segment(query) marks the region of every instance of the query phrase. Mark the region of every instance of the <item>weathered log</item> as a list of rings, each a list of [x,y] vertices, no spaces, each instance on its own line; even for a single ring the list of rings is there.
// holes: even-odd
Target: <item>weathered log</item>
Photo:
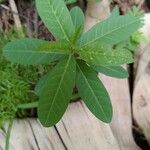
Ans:
[[[150,145],[150,29],[150,14],[146,14],[145,19],[145,24],[143,28],[141,29],[146,37],[147,38],[147,42],[142,44],[137,52],[136,56],[137,60],[137,64],[135,67],[136,73],[134,85],[133,100],[133,112],[134,118],[138,125],[142,130],[145,136],[149,143]]]
[[[131,101],[129,91],[129,87],[128,80],[126,79],[116,79],[109,77],[103,76],[105,75],[100,75],[100,80],[101,78],[103,82],[110,95],[113,106],[113,119],[111,124],[111,128],[113,132],[113,133],[117,140],[121,150],[131,150],[129,149],[135,150],[139,150],[140,148],[135,144],[132,133],[132,128],[131,105]]]
[[[83,102],[79,102],[75,103],[71,103],[67,111],[62,119],[56,126],[68,150],[85,150],[83,149],[89,150],[93,149],[98,150],[119,150],[118,144],[113,134],[109,125],[99,121],[98,119],[94,117],[84,104]]]
[[[50,150],[57,150],[62,149],[60,150],[65,150],[65,148],[55,128],[54,127],[50,128],[43,128],[42,126],[37,119],[16,119],[13,124],[10,140],[10,150]],[[4,150],[5,144],[5,133],[1,131],[0,134],[0,144],[2,148],[2,150]],[[7,129],[7,124],[5,127],[6,131]]]

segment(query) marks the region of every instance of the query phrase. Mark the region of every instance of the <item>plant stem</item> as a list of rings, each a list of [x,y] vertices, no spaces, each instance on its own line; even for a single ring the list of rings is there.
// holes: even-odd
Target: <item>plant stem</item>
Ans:
[[[27,103],[18,105],[18,109],[24,109],[37,108],[38,106],[38,101],[34,101],[36,102]],[[77,94],[79,93],[72,95],[71,100],[73,101],[79,98],[80,96]]]
[[[14,117],[12,118],[11,119],[9,123],[6,135],[6,141],[5,146],[5,150],[9,150],[9,146],[10,138],[11,130],[13,125]]]
[[[18,109],[24,109],[37,108],[38,104],[38,101],[34,101],[36,102],[27,103],[18,105]]]
[[[71,100],[74,101],[80,98],[79,94],[77,93],[73,95],[72,94]]]

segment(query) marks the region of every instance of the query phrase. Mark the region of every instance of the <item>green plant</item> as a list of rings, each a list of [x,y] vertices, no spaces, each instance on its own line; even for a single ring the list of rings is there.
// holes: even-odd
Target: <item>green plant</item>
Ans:
[[[63,1],[67,4],[71,4],[77,2],[77,0],[65,0]],[[94,1],[92,2],[96,1],[94,2],[100,2],[102,0],[82,0],[86,2],[87,1]]]
[[[64,0],[65,3],[68,4],[74,3],[78,0]]]
[[[52,126],[60,120],[66,110],[72,95],[74,86],[76,85],[79,95],[83,100],[91,112],[99,119],[107,123],[111,122],[112,116],[112,107],[109,96],[104,86],[97,76],[99,71],[107,75],[121,78],[128,77],[128,73],[121,66],[122,64],[131,63],[133,62],[132,54],[128,49],[123,46],[119,48],[116,46],[121,43],[128,40],[143,24],[141,17],[132,14],[128,14],[124,16],[120,16],[117,9],[114,10],[109,18],[97,24],[88,31],[83,34],[84,22],[84,15],[82,11],[79,7],[74,7],[69,12],[63,0],[36,0],[36,4],[39,15],[49,30],[57,40],[54,42],[50,42],[37,39],[21,39],[8,43],[3,49],[4,54],[7,59],[13,62],[25,65],[33,65],[50,64],[54,67],[49,72],[40,79],[35,89],[36,94],[40,96],[39,101],[31,105],[36,107],[38,103],[38,117],[43,126],[47,127]],[[25,108],[27,107],[31,107],[30,104],[26,104]]]
[[[19,65],[13,64],[7,61],[2,55],[2,51],[0,50],[0,81],[0,106],[0,127],[2,127],[3,123],[4,122],[13,118],[15,113],[16,113],[17,105],[23,103],[27,102],[31,102],[30,99],[33,99],[33,95],[35,94],[31,94],[31,88],[29,82],[33,81],[34,78],[31,78],[31,73],[37,74],[33,69],[35,70],[35,68],[31,67],[24,67]],[[1,49],[4,45],[12,40],[19,38],[19,37],[16,31],[13,29],[12,31],[4,33],[1,33],[0,40],[0,49]],[[18,114],[20,116],[24,116],[26,113],[23,111],[19,111]],[[26,92],[23,93],[21,92],[22,90]],[[20,73],[17,72],[20,70]],[[29,76],[30,75],[29,79],[27,76]],[[35,77],[38,78],[38,77],[39,76]]]
[[[34,92],[34,88],[35,84],[38,80],[39,76],[48,71],[47,70],[48,66],[40,66],[36,67],[30,66],[23,66],[16,64],[11,63],[9,62],[3,57],[1,49],[8,42],[16,40],[16,39],[21,37],[17,30],[13,28],[13,29],[8,32],[0,32],[0,82],[0,111],[0,128],[2,128],[5,122],[9,120],[9,125],[7,130],[5,131],[6,133],[6,148],[4,149],[8,150],[9,146],[9,141],[10,133],[13,121],[16,116],[21,118],[26,117],[30,114],[25,110],[19,107],[19,105],[21,105],[25,103],[29,103],[33,102],[37,100],[37,97]]]
[[[120,49],[124,48],[130,50],[128,51],[134,52],[140,44],[142,42],[146,42],[146,39],[144,35],[139,31],[137,31],[133,33],[130,37],[131,38],[126,39],[125,41],[121,41],[121,42],[117,44],[116,49]],[[137,7],[133,6],[128,12],[127,14],[130,15],[132,15],[139,18],[139,19],[144,17],[144,13],[143,11],[138,9]],[[112,14],[117,15],[119,12],[118,8],[116,8],[114,9]]]

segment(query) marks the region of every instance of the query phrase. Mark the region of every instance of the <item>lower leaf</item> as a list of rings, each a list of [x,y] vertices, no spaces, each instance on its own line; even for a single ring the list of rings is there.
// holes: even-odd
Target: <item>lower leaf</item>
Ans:
[[[3,49],[3,53],[6,58],[11,61],[15,63],[17,63],[25,65],[35,65],[44,64],[48,64],[53,61],[59,60],[61,58],[67,54],[63,51],[58,51],[57,48],[53,47],[54,48],[48,51],[47,52],[44,48],[45,51],[37,49],[42,45],[49,44],[50,42],[42,40],[36,39],[32,39],[24,38],[26,39],[21,39],[8,43]]]
[[[48,72],[48,73],[41,77],[37,84],[36,85],[35,89],[34,90],[35,94],[38,96],[40,96],[42,93],[42,89],[43,91],[44,86],[48,80],[49,74],[50,76],[51,71]]]
[[[74,58],[71,57],[73,56],[69,56],[57,64],[49,74],[46,82],[41,93],[38,108],[38,116],[43,126],[48,127],[55,125],[61,118],[66,110],[71,97],[74,84],[76,69],[76,64]]]
[[[80,58],[94,65],[111,65],[115,66],[131,63],[133,62],[132,53],[130,51],[126,50],[112,50],[114,49],[106,51],[100,50],[94,49],[96,50],[87,49],[83,49],[83,50],[79,52]]]
[[[97,66],[93,66],[92,64],[92,68],[98,72],[99,72],[111,77],[122,78],[120,79],[125,78],[127,78],[129,76],[128,71],[123,68],[124,67],[118,66],[101,66],[103,65]]]
[[[76,84],[78,89],[79,94],[91,112],[98,118],[104,122],[108,123],[111,121],[112,117],[112,107],[109,96],[104,86],[97,76],[97,73],[85,63],[82,61],[78,61],[77,70]]]

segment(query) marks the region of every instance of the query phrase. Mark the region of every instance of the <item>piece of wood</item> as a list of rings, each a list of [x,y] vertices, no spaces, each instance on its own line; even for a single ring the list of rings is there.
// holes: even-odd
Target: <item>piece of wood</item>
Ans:
[[[146,14],[145,17],[145,24],[143,28],[141,29],[146,37],[148,41],[147,42],[142,44],[137,52],[136,56],[139,56],[135,58],[137,58],[137,62],[138,62],[135,69],[136,69],[136,78],[134,83],[133,102],[133,112],[134,118],[138,125],[142,130],[145,136],[149,143],[150,145],[150,29],[150,14]]]
[[[5,146],[5,133],[1,128],[0,130],[0,150],[4,150]],[[15,150],[13,146],[10,144],[10,148],[11,150]]]
[[[22,27],[20,19],[18,13],[17,7],[14,0],[9,0],[10,7],[12,11],[13,13],[14,11],[13,16],[16,28],[21,29]]]
[[[18,10],[16,5],[15,0],[9,0],[9,4],[12,12],[15,24],[15,26],[17,30],[19,37],[23,37],[22,38],[24,37],[23,27],[22,29],[21,21],[18,14]]]
[[[83,102],[78,102],[74,103],[71,103],[65,114],[62,119],[56,126],[68,150],[93,150],[91,149],[98,150],[119,150],[118,144],[113,134],[109,125],[102,122],[95,118],[87,108],[84,104]]]
[[[137,81],[138,81],[140,77],[144,72],[147,66],[144,64],[148,64],[149,58],[150,53],[149,55],[150,39],[150,29],[149,31],[150,27],[150,14],[145,14],[144,20],[144,24],[143,28],[140,29],[140,30],[144,35],[146,39],[146,41],[141,43],[141,44],[137,50],[136,49],[135,60],[136,60],[134,65],[135,75],[136,73],[135,80],[134,85],[135,85]]]
[[[14,121],[13,126],[11,133],[10,140],[10,150],[61,150],[65,150],[65,148],[57,132],[54,127],[48,128],[46,128],[42,127],[42,126],[37,119],[22,119],[20,120],[18,119]],[[2,150],[4,150],[5,142],[5,134],[1,129],[0,134],[0,149],[2,146]],[[7,129],[7,125],[5,125],[5,130]]]
[[[148,67],[146,72],[141,76],[134,89],[133,100],[133,112],[134,118],[138,125],[142,130],[146,138],[150,145],[150,67]]]
[[[14,150],[30,150],[35,149],[33,150],[38,150],[38,146],[34,137],[34,135],[30,126],[30,125],[27,120],[15,120],[13,124],[13,127],[11,132],[10,143],[14,148]]]
[[[43,128],[39,121],[38,121],[35,119],[28,119],[28,123],[29,123],[32,130],[33,135],[34,133],[34,138],[35,138],[38,144],[39,149],[42,150],[65,150],[65,148],[55,128],[54,127],[48,128]]]
[[[85,16],[86,20],[85,18],[86,22],[85,20],[85,26],[84,30],[86,31],[88,30],[97,23],[107,18],[110,14],[110,5],[109,0],[101,0],[101,2],[99,2],[95,3],[95,0],[89,0],[87,7],[86,13]]]
[[[111,123],[111,128],[118,142],[119,146],[121,150],[139,150],[140,148],[135,144],[132,133],[131,108],[131,101],[129,91],[129,87],[128,80],[126,79],[117,79],[113,78],[100,74],[99,76],[102,81],[107,89],[111,99],[113,107],[113,119]]]

